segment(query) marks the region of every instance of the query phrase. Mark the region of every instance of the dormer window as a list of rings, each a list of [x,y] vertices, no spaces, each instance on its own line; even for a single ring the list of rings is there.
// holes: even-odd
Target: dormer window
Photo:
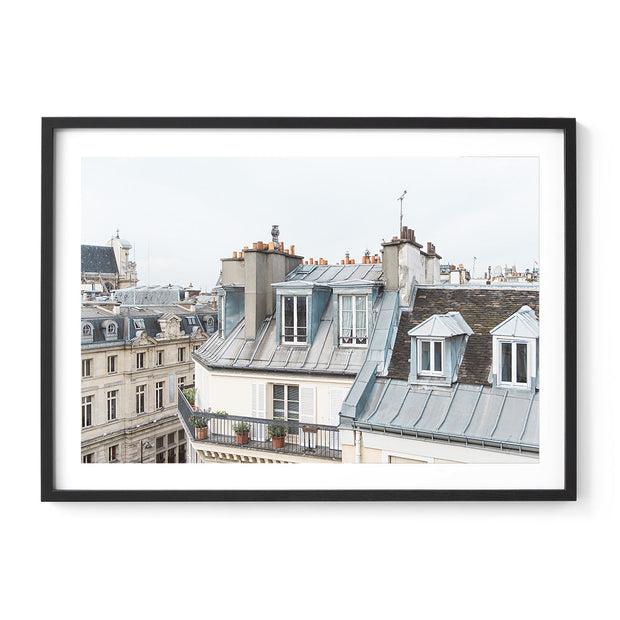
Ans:
[[[82,333],[81,338],[82,342],[92,342],[93,338],[93,328],[92,324],[88,323],[82,323]]]
[[[341,345],[364,346],[368,344],[368,295],[340,295],[340,334],[339,341]]]
[[[196,326],[198,325],[198,321],[196,317],[194,316],[188,316],[186,317],[187,319],[188,325],[192,326]]]
[[[115,321],[105,321],[102,325],[106,340],[113,340],[117,339],[118,327]]]
[[[299,344],[304,344],[307,342],[308,328],[308,311],[307,313],[308,300],[307,296],[284,296],[282,299],[282,305],[283,327],[282,331],[284,343]]]
[[[418,375],[443,376],[444,340],[432,340],[418,339]]]
[[[509,317],[490,332],[493,337],[493,365],[492,374],[493,384],[502,387],[525,388],[532,388],[537,386],[537,354],[539,330],[537,317],[533,310],[527,306],[523,306],[520,310]]]
[[[500,341],[501,353],[501,361],[500,382],[503,384],[527,384],[527,358],[528,354],[527,349],[527,343],[514,341],[510,342]]]
[[[458,311],[444,314],[433,315],[408,332],[411,337],[411,363],[409,381],[415,384],[433,384],[450,386],[454,382],[458,380],[458,373],[464,354],[468,338],[474,333]]]
[[[144,319],[133,319],[134,327],[135,329],[144,330],[145,328],[145,323]]]

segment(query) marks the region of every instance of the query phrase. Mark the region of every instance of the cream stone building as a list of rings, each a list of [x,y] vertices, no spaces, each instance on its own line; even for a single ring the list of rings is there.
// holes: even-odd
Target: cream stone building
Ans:
[[[81,450],[83,463],[137,463],[141,462],[180,463],[187,461],[187,436],[177,417],[177,388],[194,382],[194,363],[191,356],[217,328],[217,313],[212,307],[182,300],[177,287],[141,287],[135,291],[127,288],[124,292],[139,302],[150,296],[151,301],[166,302],[161,305],[122,305],[117,301],[83,303],[81,311],[81,411],[82,417]]]

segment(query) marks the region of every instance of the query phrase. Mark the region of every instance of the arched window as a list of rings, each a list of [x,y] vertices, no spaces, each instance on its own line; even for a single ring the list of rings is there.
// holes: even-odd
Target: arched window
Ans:
[[[117,328],[116,323],[109,323],[107,327],[107,333],[110,334],[115,334]]]
[[[82,336],[88,337],[92,336],[92,327],[90,324],[86,323],[82,325]]]

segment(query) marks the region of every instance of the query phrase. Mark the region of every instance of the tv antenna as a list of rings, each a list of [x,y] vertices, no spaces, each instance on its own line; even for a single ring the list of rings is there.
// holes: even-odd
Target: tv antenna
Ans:
[[[403,227],[402,222],[403,218],[402,207],[402,202],[404,198],[407,193],[407,190],[404,190],[402,194],[397,200],[401,201],[400,202],[400,223],[399,234],[399,238],[402,238],[402,233]]]

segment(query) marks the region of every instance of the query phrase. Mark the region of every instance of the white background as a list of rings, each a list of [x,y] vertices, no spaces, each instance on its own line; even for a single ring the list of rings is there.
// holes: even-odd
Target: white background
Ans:
[[[619,54],[613,3],[527,2],[318,2],[303,4],[264,2],[106,2],[13,3],[2,15],[2,121],[3,291],[3,449],[3,608],[22,618],[42,614],[71,618],[204,616],[209,617],[422,617],[443,618],[600,617],[615,613],[619,540],[617,388],[610,339],[616,339],[617,174],[620,167],[620,126],[616,60]],[[575,116],[578,120],[579,278],[579,501],[575,503],[325,504],[70,505],[39,503],[38,362],[38,287],[40,116],[137,115]],[[280,539],[289,543],[285,552],[272,543]]]

